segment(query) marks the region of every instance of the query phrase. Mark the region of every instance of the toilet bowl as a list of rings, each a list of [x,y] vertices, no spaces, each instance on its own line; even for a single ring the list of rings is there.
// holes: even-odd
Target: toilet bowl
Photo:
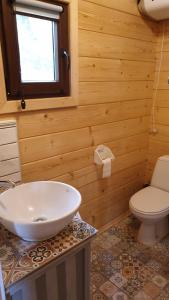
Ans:
[[[154,170],[150,186],[143,189],[133,195],[130,200],[129,205],[131,211],[141,222],[137,238],[139,242],[148,245],[153,245],[159,241],[169,233],[168,217],[169,213],[169,156],[163,156],[158,159]]]

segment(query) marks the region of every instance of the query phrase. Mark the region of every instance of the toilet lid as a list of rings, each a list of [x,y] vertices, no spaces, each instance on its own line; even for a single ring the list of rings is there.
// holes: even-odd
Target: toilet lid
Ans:
[[[131,197],[130,203],[130,207],[134,209],[139,212],[152,214],[154,213],[158,213],[164,211],[169,210],[169,193],[159,189],[150,186],[141,190]]]

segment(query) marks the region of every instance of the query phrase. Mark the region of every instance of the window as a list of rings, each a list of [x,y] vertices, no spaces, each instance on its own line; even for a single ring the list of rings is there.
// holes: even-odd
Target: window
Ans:
[[[54,51],[55,48],[58,49],[58,39],[54,39],[53,33],[54,31],[53,21],[48,20],[44,20],[28,16],[21,15],[17,15],[16,19],[17,23],[18,40],[20,56],[21,78],[21,82],[50,82],[59,81],[58,58],[58,51]]]
[[[2,43],[4,66],[6,89],[8,100],[49,97],[64,97],[69,95],[70,85],[69,81],[70,65],[69,59],[68,12],[68,4],[54,1],[20,0],[1,0]]]

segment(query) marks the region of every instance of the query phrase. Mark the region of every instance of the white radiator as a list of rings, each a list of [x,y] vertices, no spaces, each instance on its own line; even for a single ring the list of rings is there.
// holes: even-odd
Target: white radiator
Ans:
[[[19,151],[18,142],[17,129],[17,125],[15,120],[7,120],[3,121],[0,121],[0,180],[12,180],[13,182],[18,183],[21,181],[21,171],[20,164]]]

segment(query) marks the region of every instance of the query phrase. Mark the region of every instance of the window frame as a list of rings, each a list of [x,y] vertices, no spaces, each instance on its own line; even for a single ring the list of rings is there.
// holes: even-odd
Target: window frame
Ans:
[[[45,96],[38,98],[34,99],[31,95],[29,98],[25,100],[26,104],[25,111],[37,110],[64,107],[69,107],[78,105],[78,0],[64,0],[58,2],[62,4],[68,4],[68,20],[69,42],[69,50],[71,55],[70,78],[70,95],[68,96],[57,97],[55,96],[51,97]],[[0,80],[1,84],[0,95],[0,114],[23,111],[21,106],[20,101],[17,100],[9,101],[7,99],[5,83],[4,69],[2,55],[2,43],[0,46]],[[52,1],[57,4],[58,1]],[[21,97],[19,100],[21,100],[23,98]]]
[[[29,97],[36,98],[47,96],[47,97],[56,96],[69,96],[69,71],[66,67],[66,63],[65,59],[62,54],[64,48],[69,54],[68,31],[68,20],[67,5],[62,3],[63,11],[60,15],[60,19],[52,21],[57,22],[58,32],[58,42],[59,72],[59,82],[29,82],[29,83],[21,81],[21,73],[18,35],[16,17],[16,13],[13,12],[13,5],[6,1],[1,1],[3,17],[2,27],[4,32],[3,37],[4,42],[3,47],[4,51],[3,52],[4,61],[6,62],[5,67],[5,75],[7,92],[7,96],[8,100],[20,99],[20,97],[29,98]],[[35,18],[44,19],[38,16],[22,13],[17,13],[17,14],[31,17]],[[48,18],[43,18],[46,20]]]

